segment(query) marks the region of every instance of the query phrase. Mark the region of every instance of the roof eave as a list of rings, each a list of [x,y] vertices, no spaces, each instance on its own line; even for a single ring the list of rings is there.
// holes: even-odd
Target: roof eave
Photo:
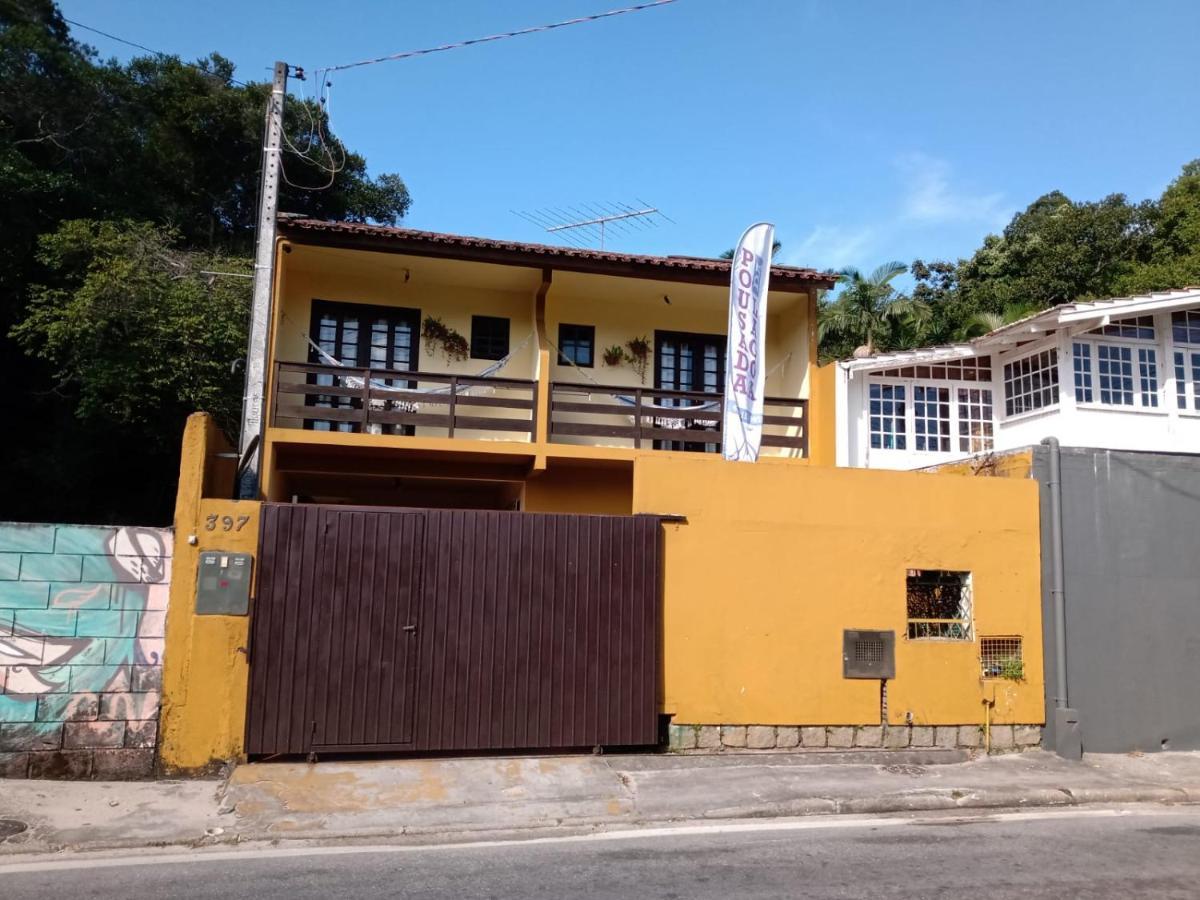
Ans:
[[[728,285],[729,265],[698,268],[695,260],[667,257],[648,257],[626,260],[577,254],[543,245],[523,245],[515,247],[493,247],[462,243],[459,236],[446,235],[442,240],[399,230],[346,230],[333,223],[281,218],[278,225],[280,236],[298,244],[398,253],[409,255],[604,275],[712,285]],[[771,291],[805,293],[812,289],[827,289],[835,284],[836,276],[802,270],[798,271],[772,267]]]

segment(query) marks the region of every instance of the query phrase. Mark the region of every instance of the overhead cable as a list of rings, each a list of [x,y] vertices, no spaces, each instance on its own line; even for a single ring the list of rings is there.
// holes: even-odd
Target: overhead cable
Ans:
[[[677,0],[654,0],[650,2],[553,23],[541,25],[423,49],[402,52],[329,67],[322,71],[332,72],[462,48],[474,45],[596,21],[602,19],[662,6],[675,2]]]
[[[63,21],[71,25],[102,36],[114,41],[142,50],[162,59],[170,58],[175,55],[159,51],[136,42],[125,39],[104,31],[64,17]],[[218,73],[213,72],[200,65],[180,60],[181,64],[188,66],[215,77],[219,77]],[[246,83],[230,77],[229,82],[242,87],[249,87]]]

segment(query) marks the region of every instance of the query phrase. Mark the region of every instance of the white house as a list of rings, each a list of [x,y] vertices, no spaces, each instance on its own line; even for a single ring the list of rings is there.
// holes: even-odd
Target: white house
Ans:
[[[911,469],[1032,444],[1052,435],[1063,445],[1111,449],[1200,453],[1200,287],[1131,297],[1065,304],[1040,312],[965,343],[880,354],[837,363],[837,463],[842,466]]]

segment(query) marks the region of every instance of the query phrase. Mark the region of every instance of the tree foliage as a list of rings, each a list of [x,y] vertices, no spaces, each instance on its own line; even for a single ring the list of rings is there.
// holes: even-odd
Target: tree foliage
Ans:
[[[245,349],[245,280],[214,281],[198,276],[200,269],[245,271],[253,243],[268,84],[239,84],[231,63],[216,53],[191,63],[172,56],[145,56],[126,63],[98,59],[92,48],[73,40],[54,0],[0,0],[0,346],[0,413],[13,435],[0,517],[153,523],[168,520],[183,416],[198,407],[214,412],[232,429],[240,399],[242,378],[229,370]],[[316,217],[397,223],[412,202],[402,178],[394,174],[368,175],[366,161],[335,138],[321,104],[291,96],[285,107],[285,181],[279,208]],[[119,483],[105,473],[131,467],[166,481],[165,491],[148,479]],[[75,477],[92,486],[73,497],[60,488]]]
[[[51,364],[57,391],[75,400],[75,415],[84,420],[101,419],[124,424],[145,441],[165,441],[172,450],[177,436],[161,432],[162,420],[178,422],[196,409],[209,410],[227,430],[236,430],[240,414],[241,375],[229,362],[244,354],[250,290],[249,279],[208,275],[204,272],[251,271],[243,261],[176,249],[178,234],[148,223],[72,220],[40,240],[39,261],[59,277],[55,286],[35,286],[25,319],[12,334],[28,353]]]
[[[956,261],[915,259],[910,268],[914,283],[908,293],[887,297],[888,305],[912,301],[921,312],[901,328],[873,326],[874,347],[889,349],[967,339],[1056,304],[1200,284],[1200,160],[1189,162],[1158,199],[1134,203],[1117,193],[1096,201],[1075,201],[1058,191],[1047,193],[1016,214],[1000,235],[988,235],[970,257]],[[824,358],[846,357],[857,347],[846,335],[826,325],[821,344]],[[824,308],[829,316],[851,288],[848,284]],[[865,331],[853,332],[865,344]]]
[[[833,348],[837,355],[849,355],[861,350],[867,354],[918,341],[929,317],[929,308],[925,303],[898,292],[892,282],[908,270],[901,262],[889,262],[878,267],[867,277],[855,268],[842,269],[837,280],[842,289],[835,298],[823,302],[819,311],[819,336],[825,348]]]

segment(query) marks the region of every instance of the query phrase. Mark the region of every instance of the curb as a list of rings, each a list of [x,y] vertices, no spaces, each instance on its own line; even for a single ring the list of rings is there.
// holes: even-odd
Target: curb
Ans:
[[[1180,805],[1200,802],[1200,786],[1170,788],[1148,787],[1076,789],[1045,788],[1022,791],[963,791],[944,789],[845,800],[817,797],[799,797],[792,801],[759,806],[714,809],[694,818],[638,817],[547,822],[507,828],[427,826],[371,830],[339,834],[316,832],[260,833],[239,831],[231,827],[224,835],[172,840],[134,839],[72,845],[47,843],[35,848],[0,843],[0,872],[8,858],[68,852],[78,853],[119,850],[275,846],[294,843],[351,844],[367,841],[426,843],[471,843],[501,839],[514,840],[575,835],[694,822],[706,822],[851,815],[876,815],[952,811],[1053,808],[1131,804]]]

